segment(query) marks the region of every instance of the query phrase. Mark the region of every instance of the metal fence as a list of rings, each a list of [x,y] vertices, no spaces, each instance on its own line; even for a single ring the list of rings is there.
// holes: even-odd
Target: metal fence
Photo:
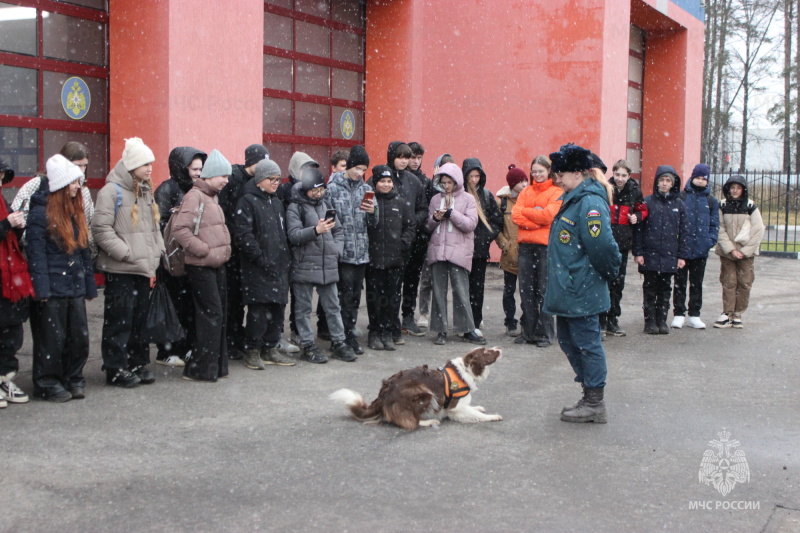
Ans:
[[[761,246],[762,252],[773,253],[777,255],[790,254],[796,257],[800,250],[800,184],[800,174],[795,174],[773,171],[756,171],[712,173],[710,181],[714,195],[719,199],[723,199],[722,186],[731,175],[740,175],[744,177],[748,185],[749,198],[757,205],[763,218],[766,229]]]

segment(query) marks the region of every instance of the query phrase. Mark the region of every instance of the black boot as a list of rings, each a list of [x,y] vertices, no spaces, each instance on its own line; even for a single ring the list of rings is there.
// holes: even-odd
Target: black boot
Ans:
[[[587,422],[602,423],[607,423],[607,413],[604,401],[604,387],[597,388],[586,388],[583,404],[573,409],[565,411],[561,414],[561,420],[566,422],[583,423]]]
[[[369,331],[368,336],[368,347],[372,350],[383,350],[384,346],[381,340],[379,332],[375,331]]]
[[[580,399],[575,404],[571,406],[567,406],[563,407],[561,413],[563,414],[564,412],[576,409],[582,406],[585,401],[586,395],[586,389],[582,382],[581,384],[582,390],[582,395]]]
[[[606,335],[611,336],[618,337],[622,337],[626,336],[625,331],[621,330],[618,324],[618,320],[616,316],[609,315],[607,319],[605,330]]]
[[[669,309],[668,307],[659,307],[657,310],[657,320],[656,320],[659,334],[666,335],[670,334],[670,329],[667,323],[667,320]]]
[[[656,320],[656,314],[654,309],[648,308],[644,308],[644,318],[645,320],[644,333],[652,335],[656,335],[659,334],[659,329]]]

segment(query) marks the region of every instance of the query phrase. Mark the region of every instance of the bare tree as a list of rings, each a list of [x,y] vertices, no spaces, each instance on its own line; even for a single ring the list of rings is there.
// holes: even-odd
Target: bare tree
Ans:
[[[724,155],[720,149],[720,142],[723,137],[723,133],[729,126],[730,115],[728,102],[723,102],[724,94],[725,74],[730,55],[727,49],[727,42],[733,10],[732,8],[733,0],[709,0],[706,7],[706,38],[704,50],[705,61],[704,66],[702,145],[703,159],[715,166],[725,162]]]

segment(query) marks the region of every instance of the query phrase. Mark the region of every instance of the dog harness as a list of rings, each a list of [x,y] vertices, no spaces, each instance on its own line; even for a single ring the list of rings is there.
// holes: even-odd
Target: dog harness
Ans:
[[[452,363],[448,362],[444,367],[438,369],[443,375],[445,383],[445,397],[444,408],[447,409],[453,400],[458,400],[468,395],[470,391],[470,387],[462,378],[459,374],[456,368]]]

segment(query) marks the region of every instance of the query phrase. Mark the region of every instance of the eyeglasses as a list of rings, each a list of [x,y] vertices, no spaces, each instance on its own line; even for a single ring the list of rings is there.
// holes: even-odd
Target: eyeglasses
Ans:
[[[266,181],[272,184],[278,184],[280,183],[282,179],[281,177],[277,177],[271,178],[268,177],[263,180]]]

